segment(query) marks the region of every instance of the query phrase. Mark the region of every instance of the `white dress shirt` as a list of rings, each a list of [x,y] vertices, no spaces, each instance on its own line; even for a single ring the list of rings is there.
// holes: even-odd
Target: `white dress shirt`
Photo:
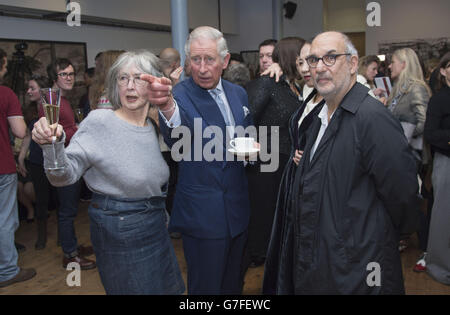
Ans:
[[[321,120],[321,126],[318,135],[314,144],[311,150],[310,158],[310,162],[311,161],[320,142],[329,124],[328,117],[328,108],[326,103],[325,103],[322,109],[318,115],[318,116]],[[330,117],[330,122],[334,113],[335,112],[333,112]]]

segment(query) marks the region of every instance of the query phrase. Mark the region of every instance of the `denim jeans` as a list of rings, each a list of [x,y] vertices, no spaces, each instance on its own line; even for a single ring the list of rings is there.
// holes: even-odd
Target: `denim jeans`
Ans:
[[[103,285],[107,294],[182,294],[185,289],[184,284],[172,244],[165,223],[165,197],[154,197],[147,199],[119,199],[94,193],[89,209],[91,232],[91,238],[96,258],[97,265]]]
[[[80,183],[79,181],[71,185],[63,187],[57,187],[57,191],[59,203],[58,218],[59,235],[61,242],[61,246],[65,256],[70,258],[78,255],[77,248],[77,239],[74,226],[74,221],[78,211],[79,193],[80,187]]]
[[[19,225],[17,199],[17,174],[0,174],[0,283],[14,278],[18,274],[20,269],[17,265],[18,255],[14,241],[14,234]]]

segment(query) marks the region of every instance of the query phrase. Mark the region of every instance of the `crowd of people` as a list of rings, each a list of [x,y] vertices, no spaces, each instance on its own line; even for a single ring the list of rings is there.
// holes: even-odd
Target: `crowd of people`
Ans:
[[[427,82],[417,54],[410,48],[397,49],[392,55],[386,73],[379,74],[381,63],[377,56],[360,56],[349,38],[341,32],[323,32],[310,41],[297,37],[264,40],[259,46],[259,71],[253,74],[239,54],[230,53],[224,35],[214,27],[202,26],[193,30],[186,41],[184,66],[177,50],[167,47],[157,56],[146,50],[129,51],[115,50],[103,51],[96,56],[96,67],[85,70],[86,92],[75,109],[67,98],[75,83],[75,67],[67,58],[57,58],[47,68],[47,77],[36,74],[29,77],[27,93],[30,104],[21,106],[13,90],[0,85],[0,145],[2,149],[0,172],[0,288],[33,278],[37,271],[17,266],[19,244],[14,242],[14,234],[19,225],[18,202],[25,208],[27,222],[37,224],[35,250],[46,249],[49,209],[56,209],[58,238],[62,253],[62,267],[75,262],[83,270],[97,268],[106,294],[183,294],[241,294],[247,269],[265,265],[262,294],[405,294],[400,256],[413,233],[417,233],[422,254],[413,269],[419,272],[427,272],[439,282],[450,285],[449,217],[450,160],[450,53],[445,53],[435,68],[436,78]],[[260,155],[255,159],[230,157],[230,139],[243,136],[238,132],[256,127],[254,147],[276,157],[278,167],[272,172],[262,171],[269,162]],[[78,244],[74,222],[79,207],[80,193],[89,201],[91,247]],[[39,90],[51,87],[61,90],[59,123],[51,125],[45,116]],[[171,239],[181,237],[187,266],[187,288],[183,280]],[[391,76],[392,92],[374,84],[376,76]],[[382,272],[373,284],[367,282],[368,270],[374,266]],[[10,135],[23,140],[15,162]],[[7,54],[0,49],[0,79],[6,74]],[[65,162],[62,169],[47,168],[56,160]],[[215,156],[212,160],[203,153],[211,149]],[[182,143],[182,159],[177,158]]]

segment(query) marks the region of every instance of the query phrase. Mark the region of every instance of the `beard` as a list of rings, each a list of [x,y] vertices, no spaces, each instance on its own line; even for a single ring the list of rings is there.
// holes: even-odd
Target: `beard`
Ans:
[[[351,76],[350,74],[342,78],[335,80],[330,76],[326,75],[321,75],[317,76],[314,80],[314,85],[320,95],[322,95],[325,99],[329,99],[339,94],[346,87],[350,86],[351,82]],[[323,85],[317,82],[323,79],[329,80]]]

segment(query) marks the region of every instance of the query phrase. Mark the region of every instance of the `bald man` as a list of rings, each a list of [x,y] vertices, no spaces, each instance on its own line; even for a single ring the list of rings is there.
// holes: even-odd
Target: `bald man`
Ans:
[[[357,51],[346,35],[336,32],[327,32],[318,35],[312,43],[310,52],[306,59],[311,72],[315,87],[326,102],[305,133],[307,141],[304,152],[295,174],[292,213],[283,213],[282,209],[275,214],[274,227],[266,261],[263,291],[267,294],[404,294],[401,262],[398,247],[400,233],[411,234],[417,226],[417,187],[416,166],[400,124],[379,101],[370,96],[368,88],[356,82],[358,63]]]
[[[165,76],[169,78],[171,73],[180,66],[181,61],[179,52],[176,49],[172,48],[165,48],[160,52],[159,56],[163,63],[163,72]]]

